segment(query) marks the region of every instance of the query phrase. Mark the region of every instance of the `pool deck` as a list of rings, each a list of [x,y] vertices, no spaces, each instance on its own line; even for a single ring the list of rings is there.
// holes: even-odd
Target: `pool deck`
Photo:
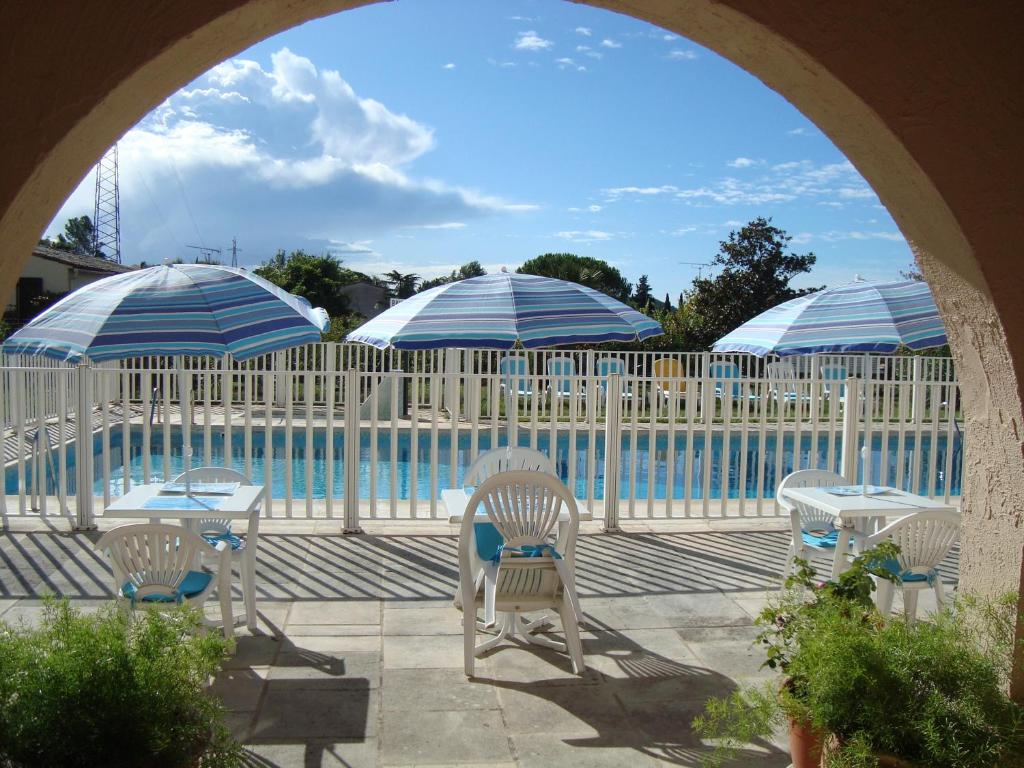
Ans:
[[[752,621],[776,586],[788,543],[781,521],[765,521],[756,527],[699,520],[688,526],[645,521],[620,534],[586,533],[578,543],[577,579],[584,615],[585,675],[573,676],[565,655],[511,641],[483,655],[472,682],[462,672],[461,615],[450,604],[457,580],[456,541],[452,527],[442,522],[366,522],[366,535],[340,536],[337,521],[267,521],[262,525],[257,572],[260,630],[238,630],[236,651],[211,687],[228,708],[230,728],[246,745],[245,766],[271,767],[528,766],[696,766],[709,750],[688,727],[706,699],[770,677],[759,666],[762,656],[750,643],[757,631]],[[0,620],[37,620],[44,593],[68,596],[73,604],[88,610],[111,601],[111,577],[104,558],[92,548],[98,533],[73,532],[62,519],[9,518],[0,538]],[[750,745],[735,766],[787,766],[790,760],[777,739]],[[945,582],[955,584],[959,553],[955,550],[940,569]]]

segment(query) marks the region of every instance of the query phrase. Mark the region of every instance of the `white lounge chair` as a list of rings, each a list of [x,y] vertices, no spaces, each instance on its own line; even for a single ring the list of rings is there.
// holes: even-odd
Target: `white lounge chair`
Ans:
[[[549,380],[549,392],[556,398],[570,397],[575,393],[582,396],[586,393],[577,386],[577,372],[575,362],[571,357],[551,357],[546,362],[546,370]]]
[[[190,529],[198,533],[214,546],[221,540],[228,543],[233,560],[238,562],[248,627],[254,631],[257,626],[255,587],[255,546],[247,546],[247,542],[255,542],[258,535],[259,519],[260,514],[258,509],[255,514],[251,516],[244,539],[232,530],[230,519],[212,517],[190,521]],[[252,481],[242,473],[230,468],[222,467],[198,467],[176,476],[175,482],[184,483],[187,475],[190,483],[224,483],[235,482],[245,486],[252,486]]]
[[[833,516],[813,506],[791,500],[784,495],[785,489],[815,487],[832,487],[849,484],[842,475],[826,470],[809,469],[796,471],[786,476],[777,488],[776,498],[780,506],[789,513],[791,522],[791,540],[782,577],[784,581],[791,574],[794,558],[809,560],[814,552],[831,552],[835,557],[842,556],[835,552],[839,533]],[[863,535],[857,531],[851,531],[851,540],[863,540]]]
[[[820,377],[824,385],[824,391],[831,394],[831,387],[836,386],[836,395],[841,401],[845,396],[845,381],[847,377],[847,369],[845,365],[835,364],[823,364],[820,368]]]
[[[483,610],[485,623],[493,624],[497,613],[517,613],[550,609],[558,610],[566,637],[565,644],[538,637],[531,640],[563,650],[568,648],[574,672],[581,675],[584,667],[578,624],[581,616],[574,580],[574,559],[579,520],[575,498],[557,478],[545,472],[502,472],[485,480],[472,496],[463,519],[459,542],[459,563],[462,604]],[[486,564],[483,582],[477,585],[470,555],[475,512],[481,505],[504,540],[503,548]],[[502,634],[477,646],[476,641],[477,624],[466,610],[463,623],[465,674],[473,677],[476,656],[502,642]],[[553,533],[563,507],[567,512],[569,519],[565,537],[556,542]]]
[[[807,403],[810,399],[810,394],[806,392],[801,393],[798,374],[792,363],[785,361],[770,362],[766,367],[769,383],[769,390],[773,398],[778,401],[791,402],[801,401]]]
[[[732,362],[726,361],[719,361],[709,364],[709,377],[714,381],[715,397],[724,400],[727,396],[733,400],[739,400],[743,398],[742,376],[739,366]],[[760,396],[755,392],[750,392],[747,397],[753,401]]]
[[[115,594],[119,602],[131,608],[164,609],[180,604],[190,604],[202,611],[205,602],[213,591],[217,592],[220,603],[222,629],[226,638],[232,637],[234,620],[231,599],[230,546],[223,540],[214,546],[218,554],[216,567],[213,571],[195,568],[210,545],[203,537],[181,526],[157,523],[146,523],[120,526],[104,534],[96,543],[96,549],[110,552],[115,583]],[[217,626],[203,615],[204,624]]]
[[[903,591],[904,609],[907,622],[911,624],[916,620],[918,591],[933,589],[939,608],[945,604],[944,588],[937,569],[959,537],[961,518],[957,512],[945,511],[921,511],[895,521],[866,539],[864,547],[869,548],[885,540],[893,540],[901,549],[896,559],[888,561],[883,565],[894,574]],[[877,579],[876,603],[881,613],[886,616],[892,609],[895,585],[886,579]]]
[[[509,395],[524,397],[532,396],[533,392],[532,382],[529,376],[529,366],[528,359],[524,356],[513,355],[504,357],[499,361],[499,372],[502,376],[501,385],[503,392]]]

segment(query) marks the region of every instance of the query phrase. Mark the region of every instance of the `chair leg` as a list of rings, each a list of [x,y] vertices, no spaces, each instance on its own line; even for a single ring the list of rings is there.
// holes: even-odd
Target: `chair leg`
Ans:
[[[892,605],[894,597],[894,584],[890,581],[886,579],[876,579],[876,604],[879,611],[883,616],[888,616],[892,609]]]
[[[561,619],[567,647],[569,652],[574,674],[582,675],[585,670],[580,634],[578,625],[573,611],[568,599],[563,597],[563,602],[559,609]]]
[[[796,548],[795,544],[791,542],[789,546],[784,567],[782,574],[782,588],[785,589],[785,582],[792,570],[794,560],[796,556]]]
[[[464,601],[463,623],[464,645],[464,669],[466,677],[473,677],[475,670],[475,662],[476,648],[475,646],[476,622],[475,610],[464,610],[468,606]]]
[[[913,625],[916,620],[918,597],[918,590],[904,588],[903,593],[904,607],[907,625]]]
[[[935,594],[937,606],[940,611],[945,607],[946,603],[945,589],[940,578],[936,578],[933,586],[933,590]]]

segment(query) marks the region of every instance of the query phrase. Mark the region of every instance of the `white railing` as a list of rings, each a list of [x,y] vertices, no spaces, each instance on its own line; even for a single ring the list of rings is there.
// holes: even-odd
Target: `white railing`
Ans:
[[[946,498],[958,495],[963,452],[956,384],[949,359],[910,357],[808,357],[783,370],[751,357],[690,354],[619,353],[624,375],[597,376],[599,355],[592,351],[543,351],[528,353],[526,374],[504,377],[497,353],[456,350],[412,353],[382,352],[361,346],[318,344],[239,365],[227,360],[157,358],[93,367],[7,365],[0,376],[5,420],[5,514],[74,514],[86,525],[93,512],[144,479],[173,477],[182,470],[183,441],[193,444],[196,465],[232,465],[273,489],[265,513],[282,518],[336,518],[352,529],[363,519],[440,519],[440,489],[461,485],[464,470],[479,452],[511,440],[549,452],[569,488],[611,526],[628,519],[775,516],[774,488],[783,475],[797,468],[833,468],[857,481],[857,450],[866,438],[872,444],[870,481]],[[573,360],[557,377],[545,373],[553,356]],[[654,373],[654,360],[668,356],[679,363]],[[870,378],[834,379],[836,370]],[[715,368],[731,361],[735,369]]]

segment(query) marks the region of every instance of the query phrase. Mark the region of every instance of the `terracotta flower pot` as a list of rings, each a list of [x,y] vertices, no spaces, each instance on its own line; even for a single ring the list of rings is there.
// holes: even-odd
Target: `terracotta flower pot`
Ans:
[[[824,735],[814,729],[809,722],[790,719],[790,753],[792,761],[792,768],[817,768],[821,765]]]

